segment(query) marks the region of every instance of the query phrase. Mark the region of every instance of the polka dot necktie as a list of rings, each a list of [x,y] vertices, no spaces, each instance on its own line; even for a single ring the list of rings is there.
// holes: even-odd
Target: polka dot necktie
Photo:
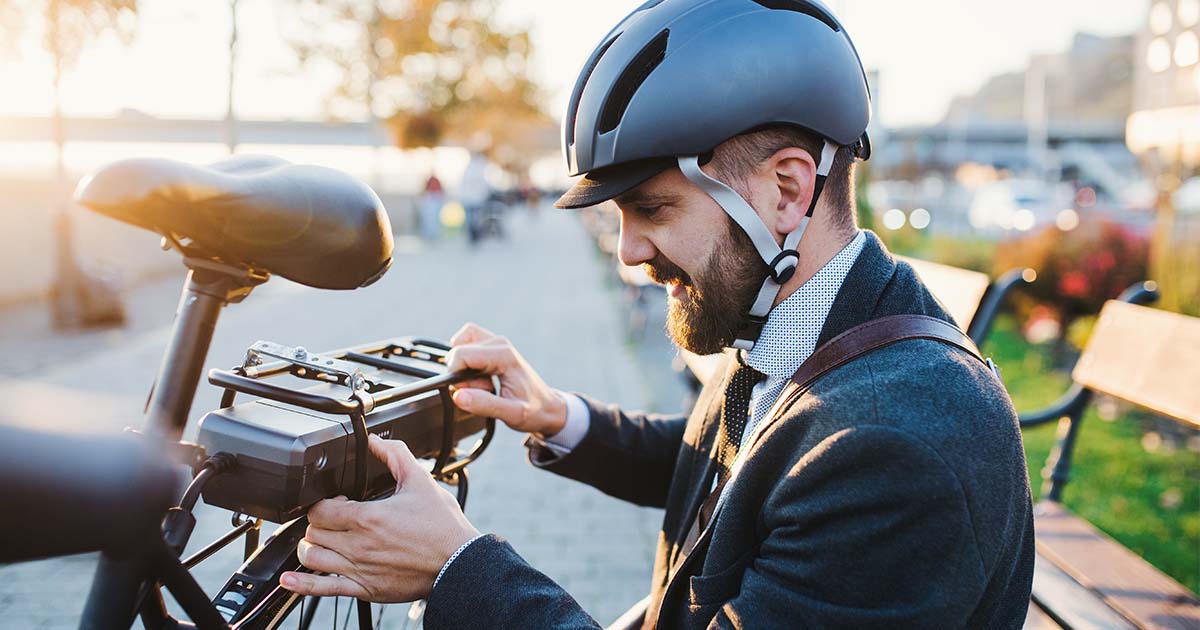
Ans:
[[[718,479],[723,480],[729,473],[740,446],[747,419],[750,400],[754,386],[767,376],[745,364],[739,353],[738,358],[739,365],[732,376],[726,389],[717,441],[717,461],[721,468]]]

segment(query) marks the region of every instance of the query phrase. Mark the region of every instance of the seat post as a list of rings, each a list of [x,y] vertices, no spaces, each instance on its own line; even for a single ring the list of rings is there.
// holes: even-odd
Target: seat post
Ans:
[[[227,303],[239,302],[256,286],[268,279],[265,274],[204,260],[188,258],[184,261],[190,268],[176,313],[169,343],[164,355],[146,411],[145,432],[149,435],[173,441],[180,439],[187,420],[221,308]]]
[[[268,279],[268,274],[256,270],[236,267],[209,260],[188,257],[183,260],[189,269],[170,337],[147,407],[144,431],[148,439],[175,442],[181,438],[200,378],[220,310],[225,304],[239,302],[255,287]],[[97,567],[81,624],[85,628],[128,627],[134,620],[137,595],[143,584],[156,578],[144,551],[139,555],[119,557],[104,551]]]

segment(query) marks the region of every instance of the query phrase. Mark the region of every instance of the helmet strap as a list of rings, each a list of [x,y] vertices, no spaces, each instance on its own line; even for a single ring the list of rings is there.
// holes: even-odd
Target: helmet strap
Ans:
[[[729,186],[705,173],[700,167],[699,156],[681,156],[677,158],[679,167],[684,175],[718,203],[750,239],[768,269],[768,273],[748,314],[747,323],[738,333],[731,346],[738,349],[751,350],[757,341],[768,315],[783,285],[794,275],[799,259],[797,248],[810,220],[828,175],[838,146],[826,140],[822,149],[821,159],[818,165],[812,200],[798,227],[786,236],[781,248],[766,225],[747,201]]]

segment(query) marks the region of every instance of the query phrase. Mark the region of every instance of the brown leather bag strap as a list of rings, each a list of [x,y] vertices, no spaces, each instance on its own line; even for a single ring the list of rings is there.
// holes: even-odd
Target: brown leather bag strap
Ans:
[[[994,367],[983,358],[973,341],[954,325],[946,321],[925,315],[906,314],[885,317],[863,323],[844,332],[819,347],[797,370],[789,383],[765,418],[770,419],[785,408],[797,394],[803,392],[824,374],[861,356],[888,345],[910,339],[930,339],[954,346],[964,351],[995,372]]]
[[[890,316],[866,322],[848,330],[830,340],[819,348],[800,366],[790,381],[804,390],[825,373],[872,351],[903,340],[912,339],[932,339],[960,348],[986,365],[986,362],[972,340],[964,333],[951,323],[930,316],[909,314]]]

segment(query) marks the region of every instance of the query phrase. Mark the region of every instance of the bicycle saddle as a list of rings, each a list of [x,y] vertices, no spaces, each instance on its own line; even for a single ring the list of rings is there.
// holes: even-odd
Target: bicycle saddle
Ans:
[[[390,267],[393,244],[389,220],[381,201],[369,187],[341,171],[310,165],[297,165],[270,156],[237,156],[202,167],[167,159],[133,159],[114,162],[82,179],[75,193],[76,202],[97,212],[187,244],[188,254],[215,258],[227,263],[251,266],[311,287],[330,289],[353,289],[375,282]]]

